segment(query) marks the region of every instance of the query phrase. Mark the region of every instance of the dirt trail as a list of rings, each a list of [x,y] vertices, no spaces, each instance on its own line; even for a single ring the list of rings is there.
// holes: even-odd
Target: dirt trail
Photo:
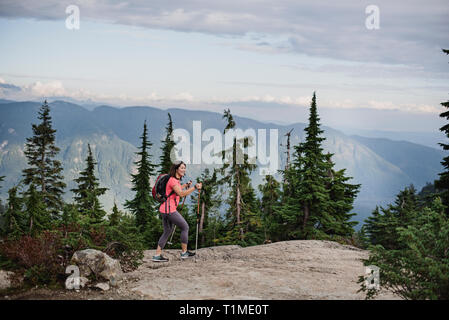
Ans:
[[[350,246],[341,245],[335,242],[311,240],[307,241],[297,240],[243,248],[234,245],[198,249],[196,262],[192,259],[181,261],[179,257],[180,250],[164,250],[164,254],[171,260],[167,263],[159,263],[150,261],[155,250],[145,251],[143,264],[133,272],[127,273],[120,286],[105,292],[90,289],[73,292],[65,290],[52,291],[45,288],[8,297],[10,299],[183,299],[191,300],[202,299],[273,299],[277,300],[296,299],[365,299],[365,294],[356,292],[360,287],[357,283],[358,277],[366,271],[360,259],[367,258],[369,252]],[[377,299],[399,299],[389,292],[378,295]]]

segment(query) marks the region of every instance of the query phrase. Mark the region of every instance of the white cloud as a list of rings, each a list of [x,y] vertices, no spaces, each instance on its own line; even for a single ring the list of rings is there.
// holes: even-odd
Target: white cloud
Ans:
[[[62,82],[58,81],[53,81],[45,83],[43,83],[39,81],[38,81],[26,87],[25,86],[25,90],[29,90],[33,96],[40,97],[63,96],[67,95],[67,92],[63,86]]]
[[[34,83],[20,87],[10,84],[5,85],[19,88],[6,94],[4,91],[0,91],[0,98],[6,98],[18,100],[32,100],[55,97],[59,99],[66,97],[81,101],[86,100],[102,103],[125,106],[138,105],[156,105],[160,107],[179,105],[188,108],[210,110],[211,106],[217,107],[219,112],[224,104],[251,103],[255,103],[252,108],[258,108],[257,102],[268,104],[275,104],[279,106],[294,107],[306,107],[310,106],[311,96],[296,96],[267,94],[261,95],[251,95],[240,97],[232,97],[226,98],[213,96],[198,98],[186,91],[170,95],[162,95],[154,91],[146,95],[140,96],[124,94],[110,95],[95,93],[83,89],[67,90],[61,81],[42,82],[38,81]],[[434,106],[427,104],[396,103],[391,101],[386,101],[372,100],[362,103],[350,99],[334,100],[326,100],[324,99],[319,101],[319,105],[325,108],[342,109],[348,109],[363,108],[381,110],[398,110],[411,113],[437,113],[441,112],[440,106]]]
[[[368,102],[369,108],[380,110],[398,110],[406,112],[415,113],[439,113],[442,111],[440,106],[423,105],[411,104],[397,104],[390,101],[372,101],[374,100]]]

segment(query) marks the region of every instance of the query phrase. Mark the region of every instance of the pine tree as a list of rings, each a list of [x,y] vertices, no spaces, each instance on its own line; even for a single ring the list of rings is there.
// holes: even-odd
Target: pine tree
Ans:
[[[334,164],[331,160],[332,154],[323,152],[322,143],[326,139],[320,135],[324,132],[320,127],[317,109],[315,92],[312,98],[308,125],[305,129],[305,141],[294,147],[295,151],[292,167],[283,170],[284,182],[281,197],[282,206],[276,206],[275,211],[281,220],[280,226],[285,236],[291,239],[305,239],[312,238],[327,239],[336,236],[351,236],[354,231],[352,226],[357,223],[349,221],[354,214],[347,213],[352,209],[352,205],[360,186],[346,182],[351,178],[344,175],[345,170],[334,171]]]
[[[224,161],[228,151],[232,158],[225,160],[220,172],[223,177],[219,183],[230,186],[230,194],[227,202],[229,206],[226,215],[228,223],[228,231],[224,239],[224,243],[233,243],[237,242],[243,245],[247,245],[249,240],[253,244],[257,236],[258,228],[261,227],[260,217],[260,213],[254,210],[254,206],[255,196],[250,194],[255,191],[251,187],[250,175],[252,171],[256,169],[256,165],[250,163],[248,155],[243,153],[244,149],[249,147],[252,142],[249,138],[238,139],[234,136],[232,150],[224,150],[221,155]],[[235,122],[229,109],[224,111],[223,117],[227,122],[224,132],[235,127]],[[249,203],[244,200],[247,196],[252,199]],[[237,159],[243,159],[243,164],[238,164]]]
[[[359,184],[351,184],[347,182],[352,178],[345,176],[346,168],[336,171],[332,168],[335,164],[331,161],[332,154],[327,154],[328,162],[332,167],[328,172],[328,176],[332,179],[326,187],[329,191],[330,203],[330,210],[326,220],[322,221],[321,225],[324,232],[329,235],[334,235],[346,237],[350,237],[354,232],[354,226],[358,223],[355,221],[350,221],[351,217],[357,215],[354,213],[349,213],[353,208],[353,204],[361,185]]]
[[[56,130],[52,129],[52,123],[50,115],[50,109],[46,100],[40,109],[38,118],[42,122],[38,125],[32,124],[33,137],[27,139],[24,152],[26,156],[29,167],[23,170],[24,182],[26,186],[32,183],[39,187],[44,203],[55,219],[58,213],[62,211],[63,205],[62,193],[66,185],[63,181],[61,162],[54,159],[60,150],[55,144],[55,134]]]
[[[326,139],[320,136],[324,132],[320,128],[319,120],[316,103],[316,96],[314,92],[312,99],[308,125],[305,129],[306,134],[305,141],[294,147],[295,153],[291,168],[284,170],[285,182],[283,186],[282,206],[277,210],[280,216],[286,223],[286,233],[293,239],[323,238],[327,235],[322,231],[323,225],[330,212],[331,206],[328,187],[332,181],[329,175],[333,165],[328,161],[329,158],[323,153],[322,142]]]
[[[283,176],[282,190],[281,191],[279,204],[273,207],[275,220],[277,223],[277,234],[278,236],[277,241],[282,241],[301,238],[303,208],[302,204],[298,200],[300,196],[299,191],[299,185],[301,178],[297,173],[295,166],[294,165],[280,171]],[[297,155],[296,161],[300,161]]]
[[[446,207],[445,212],[449,217],[449,156],[446,156],[441,163],[445,169],[445,171],[439,174],[440,178],[435,181],[435,185],[436,189],[441,190],[440,195],[442,202]],[[440,131],[444,132],[449,139],[449,123],[440,128]],[[449,121],[449,111],[446,111],[442,113],[441,112],[440,117],[445,118]],[[439,144],[445,151],[449,150],[449,144],[439,143]],[[449,101],[441,103],[442,106],[449,109]],[[443,49],[443,52],[449,55],[449,50]]]
[[[279,230],[278,220],[275,213],[275,207],[279,206],[280,194],[280,183],[271,175],[265,175],[265,184],[258,186],[259,190],[262,194],[261,203],[262,216],[264,231],[265,240],[278,241],[280,237],[278,234]],[[285,168],[288,170],[288,167]]]
[[[94,160],[91,149],[90,144],[88,144],[88,155],[86,159],[86,169],[80,173],[80,177],[74,180],[78,185],[78,188],[72,189],[71,190],[74,194],[74,199],[79,211],[83,217],[87,217],[90,224],[96,225],[101,223],[106,213],[102,208],[101,204],[98,197],[104,194],[109,189],[99,187],[98,179],[95,175],[95,166],[98,164]]]
[[[112,214],[109,217],[109,225],[112,226],[118,226],[120,222],[122,214],[118,209],[115,201],[114,200],[114,205],[112,210]]]
[[[215,217],[220,214],[218,210],[221,203],[221,198],[218,194],[219,185],[218,184],[217,170],[214,168],[212,175],[207,167],[197,180],[197,181],[202,183],[201,195],[200,199],[198,220],[199,236],[199,246],[202,247],[214,245],[214,231],[217,227],[214,223],[210,224],[211,217]],[[198,192],[196,192],[191,195],[190,205],[187,218],[190,223],[196,223],[198,207]]]
[[[62,215],[61,220],[61,225],[66,226],[68,226],[74,224],[79,224],[81,223],[80,218],[80,212],[79,212],[76,204],[74,203],[66,203],[64,206]]]
[[[246,183],[242,183],[242,207],[244,214],[242,221],[243,230],[245,231],[244,240],[244,245],[257,245],[262,243],[265,239],[263,229],[262,213],[260,207],[260,203],[257,197],[254,189],[251,183],[251,181],[248,174]],[[242,179],[243,182],[246,179]]]
[[[24,222],[23,203],[23,199],[18,196],[17,194],[19,186],[11,187],[8,192],[7,209],[4,216],[4,229],[2,233],[4,237],[5,236],[9,238],[17,238],[24,234]]]
[[[322,143],[326,138],[320,136],[323,132],[320,127],[316,103],[316,96],[314,92],[310,109],[309,122],[308,127],[305,128],[306,135],[305,142],[296,148],[297,160],[294,165],[299,171],[302,180],[299,186],[300,203],[303,205],[303,213],[302,226],[303,236],[306,240],[309,235],[317,234],[316,236],[320,237],[324,235],[317,231],[323,219],[322,218],[328,214],[330,209],[329,192],[327,188],[330,182],[330,178],[327,173],[331,170],[331,166],[323,152]]]
[[[365,228],[366,232],[369,237],[371,244],[376,245],[381,245],[386,249],[390,250],[402,248],[399,239],[399,235],[397,229],[403,227],[409,226],[420,209],[416,190],[413,185],[412,185],[400,191],[396,198],[394,204],[387,205],[387,208],[377,207],[369,218],[365,220]]]
[[[165,140],[162,140],[162,148],[161,146],[162,153],[159,166],[159,174],[167,174],[169,171],[172,164],[172,155],[174,159],[174,146],[176,145],[173,139],[173,124],[171,116],[169,112],[168,115],[169,121],[166,128],[166,135]]]
[[[124,206],[135,216],[136,225],[139,229],[141,233],[145,233],[145,238],[149,246],[155,246],[160,235],[161,225],[160,221],[158,218],[157,204],[151,195],[152,192],[150,182],[150,177],[154,175],[156,170],[155,167],[157,166],[151,163],[151,157],[149,150],[152,145],[147,136],[147,125],[145,120],[143,133],[141,137],[142,143],[137,154],[139,156],[139,160],[133,163],[137,166],[137,173],[132,175],[132,189],[135,193],[134,199],[126,201]]]
[[[3,223],[2,220],[3,216],[5,211],[6,211],[5,206],[4,208],[1,198],[0,201],[0,231],[2,228]],[[0,182],[2,182],[4,180],[5,176],[0,176]],[[2,188],[1,184],[0,186],[0,190]]]
[[[444,212],[444,207],[439,196],[433,202],[418,212],[414,211],[407,212],[409,207],[404,205],[403,214],[412,217],[407,225],[396,227],[397,241],[399,245],[394,249],[388,249],[381,245],[377,245],[370,248],[370,258],[364,261],[365,266],[374,265],[380,269],[380,288],[389,290],[405,299],[422,300],[449,300],[449,263],[448,258],[449,236],[449,218]],[[367,291],[367,298],[372,298],[379,292],[374,289],[368,289],[365,284],[365,279],[362,275],[359,279],[361,291]]]
[[[41,231],[50,229],[51,224],[51,218],[48,212],[46,211],[44,203],[43,203],[41,194],[37,192],[35,187],[33,183],[31,183],[30,187],[26,194],[25,199],[26,211],[27,227],[27,231],[30,235],[34,236],[40,233]]]

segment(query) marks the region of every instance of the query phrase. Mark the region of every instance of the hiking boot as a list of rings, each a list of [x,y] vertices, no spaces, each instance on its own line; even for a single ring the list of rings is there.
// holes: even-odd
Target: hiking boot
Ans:
[[[193,253],[187,250],[185,253],[181,253],[180,256],[181,254],[181,259],[186,259],[191,258],[196,255],[194,254],[196,253]]]
[[[162,256],[163,255],[157,255],[159,256],[154,256],[152,257],[152,261],[159,262],[168,262],[169,260],[169,259]]]

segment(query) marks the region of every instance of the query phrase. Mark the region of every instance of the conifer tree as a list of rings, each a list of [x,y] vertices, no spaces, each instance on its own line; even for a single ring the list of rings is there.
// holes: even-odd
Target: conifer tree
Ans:
[[[32,182],[25,196],[26,213],[27,225],[27,231],[30,235],[34,236],[40,233],[41,231],[49,229],[51,225],[51,218],[46,210],[40,193],[36,189]]]
[[[280,171],[283,176],[282,190],[281,191],[279,204],[274,206],[273,209],[275,213],[274,217],[276,218],[278,228],[277,232],[278,236],[276,240],[281,241],[301,238],[303,207],[299,200],[299,185],[301,178],[297,173],[294,163],[290,167]],[[300,161],[300,155],[297,155],[296,162]]]
[[[156,170],[155,167],[157,166],[151,163],[151,156],[149,152],[152,144],[148,139],[147,125],[145,120],[144,125],[143,133],[141,137],[142,143],[140,147],[139,146],[140,151],[136,153],[139,157],[138,161],[134,162],[137,167],[137,173],[132,175],[132,189],[135,193],[134,199],[126,201],[124,206],[131,211],[135,218],[136,225],[139,229],[141,233],[146,233],[145,237],[149,246],[154,245],[157,241],[161,227],[158,217],[158,212],[155,201],[151,195],[150,177],[155,175]]]
[[[207,167],[197,180],[197,181],[202,183],[200,202],[199,207],[199,222],[198,226],[199,230],[199,246],[203,247],[206,246],[210,246],[214,244],[213,229],[217,227],[216,225],[210,225],[210,218],[219,214],[218,210],[221,203],[221,198],[218,194],[219,187],[218,183],[217,170],[214,168],[212,175]],[[189,211],[188,219],[190,223],[196,223],[198,207],[198,192],[192,193],[190,202],[191,204]]]
[[[412,185],[400,191],[395,200],[394,204],[390,204],[386,208],[378,207],[373,211],[372,215],[365,220],[365,228],[366,232],[369,237],[371,244],[376,245],[381,245],[386,249],[392,250],[402,248],[399,240],[399,236],[397,229],[401,227],[408,227],[420,209],[416,193],[416,189]]]
[[[23,203],[23,199],[18,196],[17,192],[19,186],[13,186],[8,192],[7,208],[4,217],[4,225],[3,236],[7,236],[9,238],[17,238],[24,234],[24,222]]]
[[[275,210],[282,222],[282,227],[284,234],[293,239],[302,239],[315,238],[324,239],[334,235],[343,236],[350,236],[353,232],[352,226],[356,223],[348,221],[354,214],[347,213],[352,209],[352,205],[360,186],[348,183],[349,177],[345,177],[344,170],[337,171],[333,169],[334,164],[331,160],[332,154],[323,152],[322,143],[326,139],[320,135],[324,132],[320,127],[315,94],[314,92],[311,104],[308,125],[305,129],[305,141],[294,147],[295,151],[293,163],[291,167],[283,171],[285,181],[281,197],[282,206],[278,206]]]
[[[0,231],[1,229],[2,221],[1,219],[4,213],[5,209],[3,205],[1,198],[0,201]],[[4,180],[5,176],[0,176],[0,182],[2,182]],[[2,187],[0,183],[0,185],[0,190]]]
[[[439,174],[440,178],[435,181],[435,185],[436,189],[441,191],[440,194],[443,203],[446,207],[445,212],[449,217],[449,156],[446,156],[441,163],[446,170]],[[444,132],[449,139],[449,123],[440,128],[440,131]],[[444,118],[449,121],[449,110],[440,114],[440,117]],[[448,151],[449,149],[449,144],[439,143],[443,150]],[[449,109],[449,101],[441,103],[442,106]],[[449,55],[449,50],[443,49],[443,52]]]
[[[63,181],[61,162],[54,159],[60,150],[55,144],[55,134],[56,130],[52,128],[52,123],[50,113],[50,109],[46,100],[40,109],[38,118],[42,122],[38,125],[32,124],[33,135],[31,138],[27,138],[27,142],[25,146],[25,153],[29,167],[23,170],[24,184],[29,186],[32,182],[41,189],[39,191],[41,194],[45,205],[55,219],[60,211],[62,211],[63,205],[62,193],[66,185]]]
[[[162,146],[161,148],[162,152],[159,167],[159,174],[167,174],[169,171],[172,163],[171,159],[171,155],[173,155],[174,151],[174,146],[176,145],[173,139],[173,124],[171,116],[169,112],[168,115],[169,121],[166,128],[166,135],[165,140],[162,140]]]
[[[321,238],[326,235],[317,228],[324,219],[323,218],[330,212],[330,200],[328,186],[330,185],[331,179],[328,174],[332,167],[323,151],[321,145],[325,138],[320,135],[324,132],[320,128],[319,120],[316,103],[316,96],[314,92],[311,103],[308,126],[305,129],[306,136],[305,141],[294,146],[294,155],[291,167],[283,172],[285,181],[283,185],[282,206],[276,210],[285,224],[285,233],[291,238],[296,239]]]
[[[88,154],[86,160],[86,167],[84,171],[80,172],[80,177],[74,180],[78,185],[78,187],[70,190],[74,193],[74,199],[78,209],[82,216],[87,217],[90,224],[96,225],[101,223],[106,213],[102,208],[101,204],[98,197],[104,194],[109,189],[99,187],[98,179],[95,175],[95,167],[97,164],[93,157],[90,145],[88,143]]]
[[[353,204],[360,188],[360,184],[351,184],[347,181],[352,178],[345,176],[346,169],[342,169],[337,171],[333,169],[334,164],[331,160],[332,154],[327,153],[328,162],[332,167],[328,170],[328,175],[331,179],[327,187],[329,191],[330,203],[330,209],[328,217],[320,223],[322,227],[323,232],[329,235],[337,235],[346,237],[350,237],[354,232],[353,227],[358,223],[355,221],[350,221],[351,217],[357,215],[354,213],[349,213],[353,208]]]
[[[258,186],[259,190],[262,194],[261,203],[262,216],[264,231],[265,240],[278,241],[280,237],[277,233],[278,233],[279,229],[278,220],[275,213],[275,207],[279,206],[280,194],[280,183],[271,175],[265,175],[265,184]]]
[[[250,176],[251,172],[256,169],[256,165],[250,163],[248,155],[243,153],[244,149],[249,147],[252,142],[247,136],[242,139],[233,138],[232,150],[224,150],[222,153],[223,165],[220,172],[223,177],[219,182],[230,187],[230,194],[227,202],[229,206],[227,211],[228,231],[224,239],[224,243],[234,243],[237,241],[242,244],[247,244],[249,239],[253,244],[254,240],[254,231],[261,227],[260,213],[253,209],[255,200],[254,191],[251,185]],[[224,111],[223,117],[227,122],[226,126],[224,130],[225,133],[235,127],[235,122],[229,109]],[[232,158],[224,160],[228,151]],[[239,158],[244,160],[242,164],[237,163]],[[250,201],[245,203],[244,199],[249,197]],[[245,235],[248,231],[253,234]]]
[[[122,214],[118,209],[115,201],[114,200],[114,205],[112,210],[112,214],[109,217],[109,225],[112,226],[117,226],[119,225]]]
[[[80,212],[79,212],[76,204],[74,203],[66,203],[64,206],[62,215],[61,220],[61,224],[65,226],[68,226],[72,224],[79,224],[81,223],[80,216]]]
[[[436,197],[432,202],[418,212],[412,211],[405,214],[412,218],[407,225],[396,227],[395,231],[397,235],[397,247],[388,249],[382,245],[370,246],[370,258],[364,261],[365,266],[374,265],[380,269],[380,288],[389,290],[405,299],[422,300],[449,300],[449,265],[448,261],[449,233],[449,218],[444,212],[444,207],[441,202],[441,198]],[[379,291],[367,288],[365,284],[365,277],[360,276],[361,291],[367,292],[367,298],[373,298]],[[408,211],[405,204],[403,210]]]
[[[329,192],[326,187],[331,182],[327,172],[332,168],[323,152],[322,143],[326,138],[320,136],[323,132],[320,127],[319,119],[316,102],[316,96],[314,91],[311,104],[308,127],[305,128],[306,135],[305,142],[295,147],[297,157],[294,164],[302,180],[299,185],[299,190],[300,202],[303,206],[302,229],[305,240],[310,235],[316,234],[315,226],[324,219],[320,219],[329,212],[330,206]]]

